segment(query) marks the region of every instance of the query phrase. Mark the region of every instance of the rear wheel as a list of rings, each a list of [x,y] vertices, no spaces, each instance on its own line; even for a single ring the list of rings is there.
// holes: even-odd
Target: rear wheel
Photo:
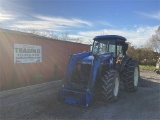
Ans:
[[[122,77],[125,91],[130,92],[134,92],[138,90],[138,83],[140,78],[139,67],[138,63],[134,60],[133,59],[129,59],[126,63],[122,72]]]
[[[119,91],[119,77],[116,71],[114,70],[111,70],[107,71],[105,75],[101,78],[101,82],[102,84],[101,83],[102,90],[101,88],[102,97],[105,101],[109,102],[113,102],[117,100]]]

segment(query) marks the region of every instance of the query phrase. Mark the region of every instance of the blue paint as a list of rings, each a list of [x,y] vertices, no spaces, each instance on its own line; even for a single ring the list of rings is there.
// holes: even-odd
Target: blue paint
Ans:
[[[76,105],[77,100],[74,98],[69,97],[65,97],[65,103],[67,103],[71,104]]]
[[[94,58],[91,54],[91,56],[86,57],[82,60],[82,64],[92,64],[92,63],[94,59]]]
[[[113,53],[111,52],[107,52],[107,53],[95,56],[94,55],[93,57],[91,52],[86,52],[84,53],[83,53],[71,55],[70,60],[68,67],[68,69],[67,74],[65,79],[66,83],[63,89],[62,88],[60,94],[60,99],[66,103],[70,104],[83,106],[87,106],[91,103],[92,99],[92,89],[94,86],[95,80],[96,82],[96,77],[98,72],[99,66],[103,63],[108,62],[109,64],[112,58],[113,60]],[[92,66],[89,79],[88,87],[77,90],[72,88],[73,85],[76,89],[78,85],[77,84],[71,83],[71,76],[73,72],[73,69],[75,65],[78,61],[80,61],[85,64],[86,63],[88,63],[92,65]],[[112,66],[112,64],[110,64],[110,69]],[[72,94],[72,96],[69,95]]]
[[[120,39],[126,41],[126,38],[125,38],[121,36],[115,35],[104,35],[102,36],[97,36],[93,39],[95,40],[100,39]]]

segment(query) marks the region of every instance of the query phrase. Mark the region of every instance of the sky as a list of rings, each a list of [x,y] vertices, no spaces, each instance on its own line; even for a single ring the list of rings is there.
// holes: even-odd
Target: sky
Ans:
[[[128,42],[130,42],[135,46],[140,47],[153,35],[160,25],[160,0],[0,0],[0,27],[7,29],[24,31],[28,30],[51,31],[56,35],[60,35],[66,32],[68,33],[70,37],[75,38],[83,38],[85,44],[86,43],[93,38],[98,35],[119,35],[123,36],[127,38]]]

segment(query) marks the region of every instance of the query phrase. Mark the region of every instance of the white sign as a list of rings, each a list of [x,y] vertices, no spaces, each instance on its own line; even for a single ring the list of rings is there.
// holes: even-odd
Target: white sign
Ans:
[[[41,46],[34,45],[20,44],[14,44],[14,63],[31,63],[42,62],[42,50]]]

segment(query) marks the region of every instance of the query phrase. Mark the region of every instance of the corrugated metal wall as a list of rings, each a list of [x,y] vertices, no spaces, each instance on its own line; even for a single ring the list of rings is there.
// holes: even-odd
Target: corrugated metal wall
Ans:
[[[54,79],[61,78],[64,74],[65,73],[69,57],[70,54],[81,53],[79,52],[89,51],[90,48],[89,45],[80,44],[71,42],[56,40],[51,39],[34,35],[30,34],[23,33],[11,31],[8,31],[0,30],[0,86],[1,90],[6,89],[14,88],[15,87],[24,86],[32,84],[39,83],[47,81],[50,81]],[[14,64],[14,44],[22,44],[37,45],[42,46],[42,63],[22,63]]]

